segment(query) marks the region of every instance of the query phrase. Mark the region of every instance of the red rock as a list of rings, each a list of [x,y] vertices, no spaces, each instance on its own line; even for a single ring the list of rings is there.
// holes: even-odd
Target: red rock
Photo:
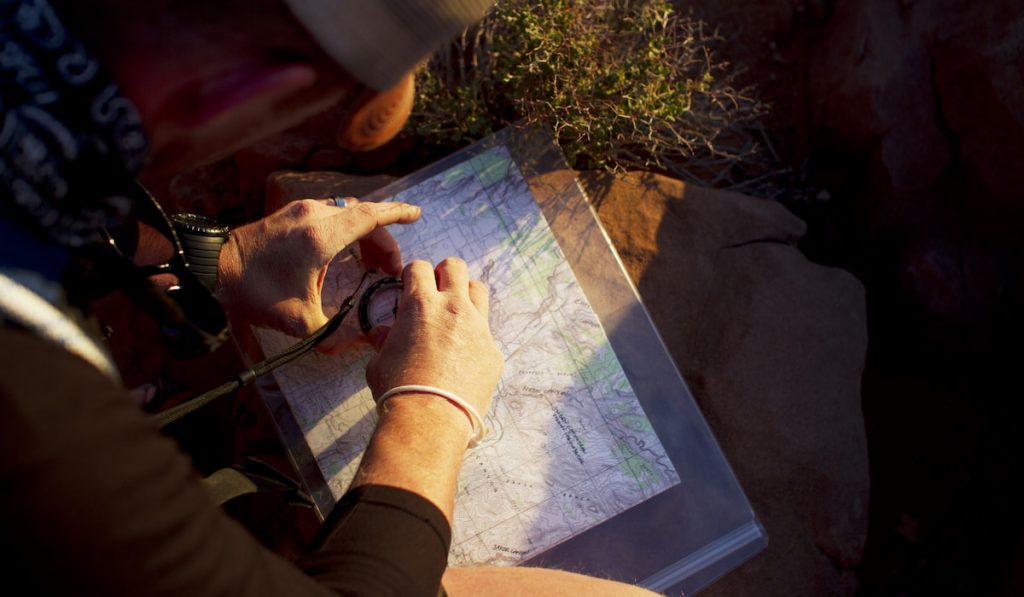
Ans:
[[[394,181],[394,177],[381,175],[375,176],[362,176],[332,172],[306,172],[280,171],[272,173],[267,182],[267,206],[268,212],[278,209],[289,201],[306,198],[321,198],[339,196],[357,198]]]
[[[931,69],[930,38],[934,30],[932,18],[916,4],[908,8],[896,2],[869,0],[865,2],[838,2],[812,66],[812,93],[817,102],[815,126],[833,131],[849,145],[867,148],[879,146],[878,156],[892,186],[897,191],[919,190],[935,183],[950,164],[952,155],[934,95]],[[914,12],[914,18],[907,18],[907,12]]]
[[[418,140],[409,136],[400,136],[372,151],[353,154],[353,160],[355,167],[362,172],[371,173],[378,172],[392,165],[407,152],[414,148]]]
[[[242,203],[238,185],[238,172],[233,161],[227,159],[193,169],[178,175],[171,179],[168,189],[168,197],[169,205],[165,205],[169,212],[188,212],[217,218],[225,211],[240,207]],[[252,215],[258,215],[258,211]]]
[[[860,395],[867,341],[863,286],[848,272],[811,263],[794,247],[806,226],[778,203],[698,187],[652,174],[631,173],[622,179],[606,173],[582,172],[581,179],[658,329],[770,536],[766,550],[701,593],[709,595],[852,595],[856,589],[855,569],[862,556],[867,534],[869,487],[867,447]]]
[[[933,340],[952,347],[973,348],[989,340],[993,330],[995,306],[1005,291],[1005,274],[995,253],[975,244],[960,244],[938,238],[929,238],[911,244],[902,257],[902,283],[904,290],[921,309]]]
[[[312,117],[296,127],[260,141],[236,153],[234,157],[239,173],[239,190],[247,204],[263,204],[267,178],[274,171],[285,169],[306,169],[310,159],[321,150],[336,150],[335,134],[340,120],[338,109],[333,108]]]
[[[848,146],[869,151],[877,150],[875,154],[895,192],[925,191],[948,186],[943,174],[954,170],[964,177],[967,194],[962,202],[970,211],[992,220],[1014,213],[1024,180],[1024,170],[1018,166],[1024,151],[1024,76],[1020,70],[1024,53],[1024,14],[1020,0],[994,0],[986,2],[892,2],[887,0],[839,1],[813,60],[811,93],[817,106],[813,126],[831,131]]]
[[[971,4],[964,14],[951,16],[949,26],[941,29],[934,47],[935,83],[943,114],[951,135],[956,139],[969,184],[976,187],[966,205],[969,212],[977,216],[984,228],[1016,234],[1021,214],[1021,190],[1024,186],[1024,83],[1024,9],[1019,1],[997,0]]]
[[[310,171],[338,171],[350,164],[352,160],[352,154],[349,152],[340,148],[325,148],[317,150],[306,162],[305,165]]]

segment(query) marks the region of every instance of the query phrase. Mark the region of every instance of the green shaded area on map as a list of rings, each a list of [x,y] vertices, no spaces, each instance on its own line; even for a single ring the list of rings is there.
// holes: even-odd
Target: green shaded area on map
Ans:
[[[479,181],[485,189],[506,178],[512,162],[509,155],[492,150],[470,159],[466,162],[476,173]]]
[[[627,442],[623,440],[617,440],[612,453],[623,460],[616,466],[623,472],[633,477],[641,489],[647,489],[661,482],[661,476],[651,463],[643,459],[635,449]]]

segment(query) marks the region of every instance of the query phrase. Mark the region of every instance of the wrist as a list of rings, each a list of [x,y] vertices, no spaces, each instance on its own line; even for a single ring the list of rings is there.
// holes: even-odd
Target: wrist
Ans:
[[[396,395],[381,404],[379,410],[381,424],[401,426],[413,432],[418,431],[438,442],[451,442],[465,448],[473,432],[472,420],[464,410],[440,396],[428,393],[409,392]]]
[[[364,485],[386,485],[411,491],[431,501],[442,511],[451,523],[458,475],[471,432],[465,416],[458,408],[434,395],[409,393],[397,397],[381,411],[377,427],[361,462],[352,487]]]
[[[377,398],[378,408],[384,408],[389,398],[406,394],[417,394],[435,396],[446,401],[463,412],[467,417],[470,423],[472,433],[468,447],[476,447],[487,432],[483,418],[475,407],[459,395],[444,389],[428,385],[413,384],[411,385],[402,385],[394,387]]]
[[[241,265],[237,242],[232,234],[220,249],[216,280],[216,284],[213,290],[214,295],[220,304],[226,309],[230,308],[234,302],[232,289],[236,286],[235,282],[240,276]]]

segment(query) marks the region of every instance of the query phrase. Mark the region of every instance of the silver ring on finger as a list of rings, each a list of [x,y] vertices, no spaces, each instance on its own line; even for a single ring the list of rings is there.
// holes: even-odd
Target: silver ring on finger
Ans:
[[[341,196],[336,196],[331,200],[336,207],[343,208],[348,207],[349,203],[347,199]]]

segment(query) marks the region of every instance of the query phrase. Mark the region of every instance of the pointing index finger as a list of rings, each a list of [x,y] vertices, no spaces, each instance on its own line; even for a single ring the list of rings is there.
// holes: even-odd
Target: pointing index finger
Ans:
[[[333,217],[338,220],[339,226],[331,226],[331,240],[336,252],[366,236],[378,228],[392,224],[409,224],[414,222],[420,217],[421,211],[420,207],[401,202],[359,202],[338,211]]]

